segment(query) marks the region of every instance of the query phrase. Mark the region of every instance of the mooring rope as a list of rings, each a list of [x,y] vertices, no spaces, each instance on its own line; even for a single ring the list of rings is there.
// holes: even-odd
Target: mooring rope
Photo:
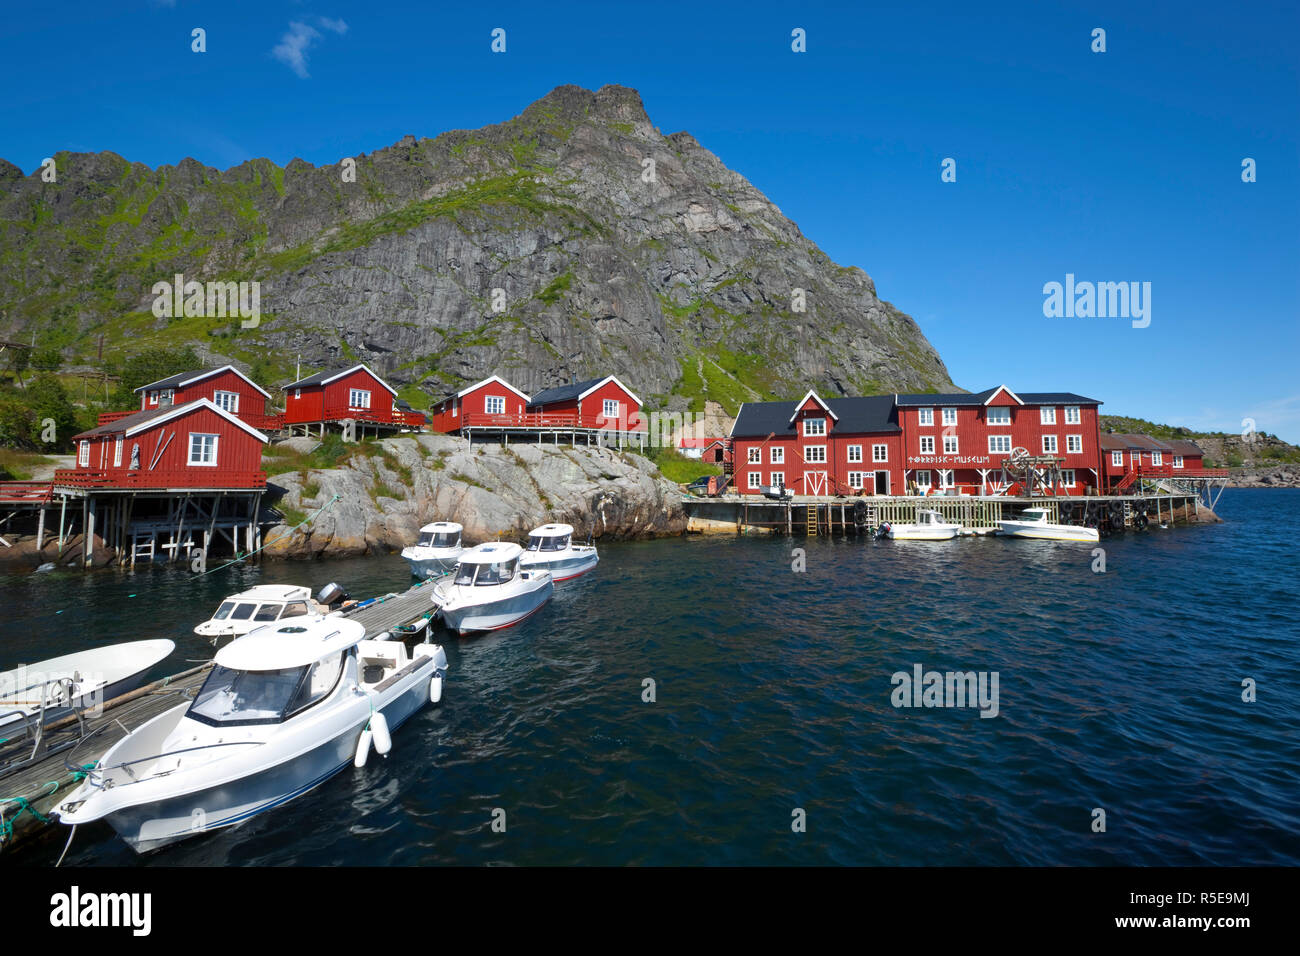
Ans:
[[[299,528],[312,521],[339,499],[341,495],[335,494],[331,499],[302,521],[288,529],[283,535],[269,539],[259,547],[245,554],[237,552],[235,557],[224,565],[198,573],[196,576],[204,576],[224,569],[240,563],[263,550],[272,543],[291,534]]]

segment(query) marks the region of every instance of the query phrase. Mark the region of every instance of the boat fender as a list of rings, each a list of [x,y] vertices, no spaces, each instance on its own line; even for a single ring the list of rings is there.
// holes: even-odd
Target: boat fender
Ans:
[[[370,718],[370,729],[375,751],[382,756],[386,756],[391,749],[391,739],[386,719],[382,713],[377,711]]]
[[[443,675],[439,672],[434,675],[430,681],[430,702],[435,704],[440,702],[443,688]]]
[[[372,736],[371,730],[365,729],[360,736],[354,760],[354,766],[357,768],[363,768],[367,761],[369,752],[371,748]]]

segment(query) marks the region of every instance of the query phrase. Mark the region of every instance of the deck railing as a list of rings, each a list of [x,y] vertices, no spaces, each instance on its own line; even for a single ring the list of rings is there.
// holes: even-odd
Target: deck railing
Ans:
[[[426,424],[423,413],[413,411],[409,412],[394,408],[390,412],[377,409],[364,409],[345,406],[328,406],[319,418],[314,418],[309,421],[295,421],[290,424],[311,424],[321,422],[341,422],[349,419],[368,424],[385,424],[411,428],[421,428]],[[279,414],[277,428],[285,428],[286,423],[284,414]]]
[[[608,420],[600,417],[583,422],[577,411],[527,412],[490,414],[484,413],[464,413],[460,419],[460,428],[533,428],[544,429],[551,428],[566,429],[573,428],[630,432],[646,430],[646,423],[639,418],[635,422],[616,419]]]
[[[210,488],[252,490],[265,490],[267,477],[264,472],[233,471],[219,468],[197,468],[150,471],[121,469],[100,470],[78,469],[57,469],[53,481],[55,486],[87,490],[191,488]]]
[[[31,503],[35,504],[48,503],[52,500],[53,486],[51,482],[12,481],[0,482],[0,502],[13,503]]]

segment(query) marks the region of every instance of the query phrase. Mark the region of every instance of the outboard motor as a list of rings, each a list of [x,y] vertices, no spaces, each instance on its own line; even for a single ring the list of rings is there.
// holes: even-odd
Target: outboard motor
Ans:
[[[331,582],[322,588],[318,593],[316,599],[318,603],[327,606],[332,606],[343,602],[348,599],[349,595],[339,584]]]

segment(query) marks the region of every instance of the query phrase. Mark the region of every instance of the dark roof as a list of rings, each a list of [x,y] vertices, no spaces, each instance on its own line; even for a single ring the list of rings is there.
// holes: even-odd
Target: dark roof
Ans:
[[[1199,445],[1192,441],[1179,439],[1169,439],[1166,443],[1174,454],[1186,456],[1192,455],[1197,456],[1203,456],[1204,452]]]
[[[584,392],[603,381],[605,377],[601,377],[572,384],[545,389],[533,395],[528,403],[529,407],[550,403],[575,399]]]
[[[147,390],[157,390],[176,387],[182,382],[198,376],[203,376],[218,371],[215,369],[201,369],[199,370],[179,373],[157,381],[152,382],[135,389],[136,393]]]
[[[894,401],[892,395],[830,399],[824,402],[836,416],[832,430],[842,433],[896,433],[900,431],[894,412]],[[790,421],[795,413],[798,401],[743,403],[731,433],[733,437],[764,437],[772,433],[781,436],[795,434],[795,425]]]
[[[345,367],[322,371],[283,386],[281,390],[285,390],[321,384],[327,380],[346,373],[358,367],[354,365]]]
[[[1172,450],[1172,445],[1145,435],[1129,433],[1102,433],[1100,437],[1101,448],[1105,450],[1124,450],[1128,449],[1151,450],[1166,452]]]
[[[197,404],[204,399],[198,399],[181,405],[169,405],[136,413],[96,427],[73,436],[74,439],[79,439],[123,432],[154,419]]]
[[[982,405],[997,392],[1001,385],[976,393],[926,393],[898,394],[896,403],[901,407],[962,406],[977,406]],[[1025,405],[1101,405],[1101,401],[1068,392],[1049,392],[1039,393],[1017,392],[1012,391]]]

